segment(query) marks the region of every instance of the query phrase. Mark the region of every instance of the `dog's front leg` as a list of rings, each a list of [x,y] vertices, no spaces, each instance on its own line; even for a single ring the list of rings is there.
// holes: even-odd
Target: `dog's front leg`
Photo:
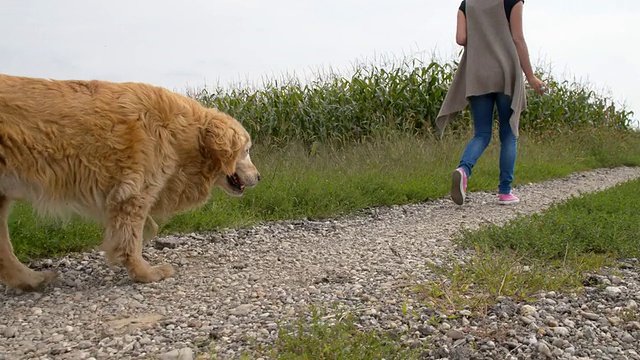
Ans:
[[[132,195],[125,199],[115,202],[109,202],[108,218],[102,247],[105,251],[109,262],[115,265],[124,265],[132,279],[137,282],[154,282],[172,276],[175,268],[168,264],[163,264],[156,266],[152,266],[142,257],[143,237],[143,231],[148,214],[151,196],[145,195]]]

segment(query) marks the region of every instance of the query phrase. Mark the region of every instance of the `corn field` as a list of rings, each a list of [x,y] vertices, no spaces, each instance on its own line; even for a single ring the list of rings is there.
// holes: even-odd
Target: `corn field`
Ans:
[[[188,94],[207,106],[218,108],[241,120],[256,142],[279,144],[294,141],[302,141],[306,143],[332,141],[345,142],[365,139],[369,136],[394,131],[433,134],[435,130],[435,120],[457,66],[457,62],[424,61],[416,57],[408,57],[400,60],[382,62],[377,64],[357,63],[349,76],[343,76],[336,72],[319,74],[305,82],[293,76],[281,80],[273,79],[268,81],[260,88],[240,87],[204,89]],[[613,100],[590,89],[588,85],[577,82],[557,81],[548,72],[538,71],[538,76],[548,84],[551,90],[550,94],[540,97],[527,88],[528,106],[521,118],[521,130],[543,131],[603,126],[629,130],[632,112],[616,107]],[[447,130],[467,129],[471,125],[470,115],[467,109],[448,125]]]

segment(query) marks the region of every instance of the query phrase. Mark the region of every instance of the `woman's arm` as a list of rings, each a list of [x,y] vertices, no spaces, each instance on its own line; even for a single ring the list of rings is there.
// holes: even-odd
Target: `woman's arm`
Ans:
[[[525,74],[528,83],[533,87],[535,91],[541,94],[545,92],[540,89],[546,85],[538,78],[537,78],[533,72],[530,60],[527,43],[526,43],[523,32],[523,4],[521,0],[511,9],[510,22],[511,32],[514,43],[516,47],[521,66]]]
[[[466,46],[467,40],[467,34],[466,17],[462,10],[458,10],[457,17],[457,18],[456,41],[458,45],[462,46]]]

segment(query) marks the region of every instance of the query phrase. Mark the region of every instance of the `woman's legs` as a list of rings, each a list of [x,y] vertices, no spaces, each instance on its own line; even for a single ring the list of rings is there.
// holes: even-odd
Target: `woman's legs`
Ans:
[[[511,128],[509,121],[512,113],[511,104],[511,97],[503,93],[491,93],[483,95],[470,97],[469,102],[474,123],[474,138],[468,143],[462,156],[458,168],[452,173],[452,183],[451,196],[454,202],[459,205],[463,205],[466,195],[466,184],[476,163],[490,142],[492,133],[493,117],[493,108],[497,107],[499,122],[499,135],[501,143],[499,166],[500,171],[499,182],[499,204],[513,204],[519,202],[519,199],[511,194],[511,184],[513,180],[517,149],[517,139]]]

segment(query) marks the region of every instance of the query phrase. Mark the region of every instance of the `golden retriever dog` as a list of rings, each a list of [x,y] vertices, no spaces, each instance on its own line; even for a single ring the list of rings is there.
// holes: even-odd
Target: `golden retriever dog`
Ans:
[[[9,287],[25,290],[37,290],[55,278],[57,274],[47,271],[33,271],[19,261],[13,252],[7,222],[12,202],[17,200],[29,202],[37,212],[61,218],[76,213],[95,220],[105,228],[102,247],[110,264],[125,267],[134,282],[154,282],[174,275],[174,269],[169,263],[152,266],[142,257],[142,245],[156,236],[158,227],[152,217],[167,219],[175,213],[203,205],[208,199],[214,186],[220,187],[231,196],[241,196],[246,188],[253,187],[260,181],[260,175],[250,158],[251,137],[240,122],[223,112],[202,106],[195,100],[159,87],[138,83],[116,83],[101,81],[52,80],[0,75],[0,280]]]

